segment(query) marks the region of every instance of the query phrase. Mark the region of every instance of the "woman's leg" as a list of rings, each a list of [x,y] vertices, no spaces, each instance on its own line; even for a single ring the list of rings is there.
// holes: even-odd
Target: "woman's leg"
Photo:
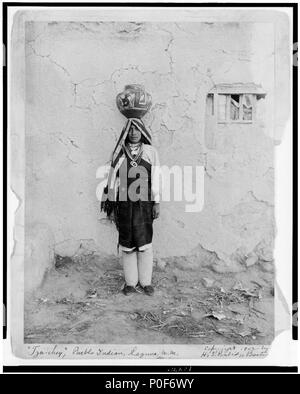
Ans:
[[[135,287],[137,285],[138,281],[138,277],[137,256],[137,251],[129,252],[122,251],[122,257],[123,267],[126,285]]]
[[[149,286],[151,285],[152,278],[153,260],[153,252],[152,245],[151,247],[143,251],[141,251],[137,252],[138,264],[138,274],[139,282],[142,287]]]

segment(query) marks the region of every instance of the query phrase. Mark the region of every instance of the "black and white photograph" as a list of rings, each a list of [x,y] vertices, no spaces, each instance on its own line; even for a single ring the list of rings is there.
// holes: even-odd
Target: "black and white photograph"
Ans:
[[[292,252],[291,147],[292,135],[292,71],[293,63],[292,8],[186,7],[54,7],[17,9],[11,13],[8,57],[9,121],[8,146],[11,200],[15,200],[12,221],[13,244],[9,263],[11,344],[14,355],[26,359],[185,359],[200,360],[229,359],[266,359],[278,337],[292,331]],[[290,352],[291,342],[281,357]]]

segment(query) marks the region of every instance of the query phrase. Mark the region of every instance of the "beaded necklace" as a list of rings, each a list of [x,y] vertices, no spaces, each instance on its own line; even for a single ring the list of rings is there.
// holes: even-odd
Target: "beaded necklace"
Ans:
[[[141,159],[142,154],[143,152],[143,148],[142,144],[139,144],[139,149],[138,150],[136,154],[134,155],[130,152],[130,148],[133,150],[132,148],[136,148],[136,147],[138,144],[128,144],[128,147],[126,144],[124,147],[127,154],[130,160],[130,165],[133,167],[137,167]],[[129,145],[129,150],[128,148]]]

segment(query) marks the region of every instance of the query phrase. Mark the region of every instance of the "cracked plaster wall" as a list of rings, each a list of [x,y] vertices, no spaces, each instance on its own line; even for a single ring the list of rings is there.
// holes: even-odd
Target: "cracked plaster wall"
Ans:
[[[92,23],[66,22],[27,22],[26,31],[26,223],[47,223],[54,235],[56,252],[65,255],[73,255],[81,244],[88,250],[116,253],[117,232],[99,212],[99,203],[96,198],[96,169],[107,161],[125,121],[115,106],[115,97],[128,83],[143,83],[152,96],[154,105],[143,120],[152,132],[154,145],[158,148],[161,163],[165,165],[203,165],[205,169],[205,203],[203,211],[198,214],[184,212],[184,203],[161,203],[161,219],[155,223],[154,240],[156,255],[162,257],[189,255],[205,250],[215,253],[229,270],[233,270],[249,256],[265,261],[272,260],[274,233],[273,202],[274,194],[273,137],[274,41],[272,25],[261,23],[128,23],[102,22]],[[262,123],[253,125],[223,126],[217,130],[215,147],[210,150],[205,143],[205,111],[206,95],[215,83],[253,82],[262,84],[267,93]]]

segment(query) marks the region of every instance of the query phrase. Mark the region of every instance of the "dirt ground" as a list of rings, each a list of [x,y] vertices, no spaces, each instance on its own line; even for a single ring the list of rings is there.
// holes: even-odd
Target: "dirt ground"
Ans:
[[[48,273],[41,288],[25,299],[25,343],[126,344],[209,344],[270,344],[273,339],[273,313],[274,303],[273,272],[263,272],[256,264],[237,274],[227,273],[218,274],[208,267],[194,269],[181,269],[169,259],[168,264],[157,265],[153,275],[153,283],[155,287],[155,295],[150,297],[140,292],[125,297],[121,291],[124,284],[122,268],[116,257],[91,255],[74,261],[70,258],[57,256],[55,269]]]

